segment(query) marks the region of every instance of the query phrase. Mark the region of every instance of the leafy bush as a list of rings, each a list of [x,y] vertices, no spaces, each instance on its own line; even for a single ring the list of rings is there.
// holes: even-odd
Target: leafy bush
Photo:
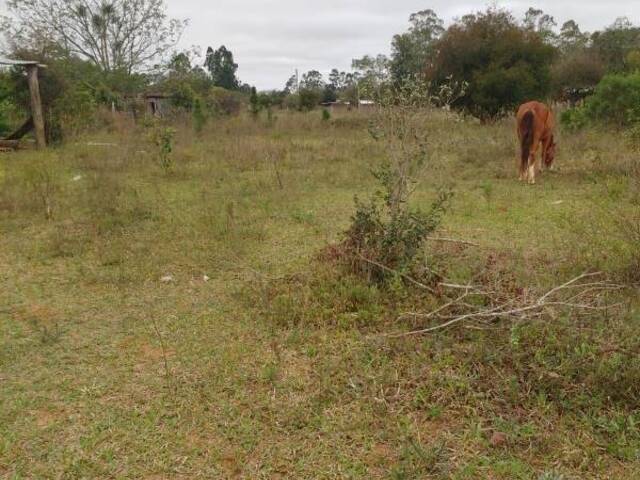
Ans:
[[[378,196],[373,198],[368,202],[362,202],[356,198],[356,208],[351,220],[351,225],[346,234],[346,243],[347,251],[353,259],[352,265],[358,273],[377,281],[387,279],[392,270],[403,272],[412,269],[414,262],[422,250],[425,238],[438,227],[450,196],[449,192],[441,192],[428,211],[415,208],[402,209],[396,215],[391,215],[390,206]]]
[[[285,109],[290,110],[294,110],[298,109],[300,102],[300,98],[298,94],[288,94],[283,100],[282,105]]]
[[[59,141],[66,137],[78,135],[96,125],[96,116],[97,104],[91,91],[85,87],[78,85],[73,85],[52,102],[49,113],[48,124],[48,134],[50,140],[54,142]]]
[[[298,108],[302,111],[309,111],[314,109],[320,102],[322,97],[322,93],[320,90],[310,89],[301,89],[298,96],[299,102]]]
[[[193,109],[196,99],[197,95],[191,86],[185,83],[181,83],[173,86],[173,87],[169,96],[172,105],[179,108],[183,108],[189,110]]]
[[[570,128],[580,128],[595,123],[620,127],[630,127],[640,121],[640,72],[629,75],[619,74],[612,74],[605,76],[596,88],[595,94],[588,98],[583,106],[566,112],[561,117],[563,124]]]
[[[629,75],[616,74],[608,75],[598,84],[595,94],[586,102],[586,108],[589,115],[596,121],[603,123],[607,123],[614,124],[618,126],[628,126],[640,120],[640,72]]]
[[[13,106],[11,102],[7,100],[0,100],[0,135],[4,136],[4,135],[8,134],[10,130],[10,126],[9,121],[10,115],[13,109]]]
[[[159,164],[166,172],[170,172],[173,166],[173,160],[172,156],[173,150],[173,143],[175,134],[175,130],[171,128],[162,125],[156,121],[152,121],[149,127],[148,137],[151,144],[155,149],[154,153]]]
[[[224,89],[219,87],[212,87],[209,92],[206,101],[207,108],[212,112],[217,114],[232,115],[237,115],[242,109],[245,100],[242,94]]]
[[[562,112],[561,117],[561,122],[567,129],[571,131],[575,131],[583,128],[588,125],[589,119],[585,109],[583,108],[573,108]]]
[[[194,129],[198,134],[201,133],[207,121],[207,118],[204,111],[203,112],[202,101],[197,97],[194,102],[193,111],[192,113]]]
[[[260,100],[260,98],[255,87],[252,87],[250,96],[249,101],[249,107],[251,114],[255,117],[257,117],[263,107],[263,105]]]

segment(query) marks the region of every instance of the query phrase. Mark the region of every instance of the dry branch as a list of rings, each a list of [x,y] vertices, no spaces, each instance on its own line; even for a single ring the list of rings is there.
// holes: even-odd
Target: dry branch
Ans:
[[[389,273],[395,274],[406,280],[414,285],[426,290],[433,294],[436,294],[435,290],[428,286],[401,272],[386,266],[380,263],[365,257],[358,253],[358,258],[365,262],[377,267]]]
[[[492,321],[508,318],[520,320],[525,320],[540,316],[549,309],[567,309],[580,312],[593,312],[616,308],[623,304],[601,305],[602,294],[615,290],[621,290],[624,286],[613,284],[607,281],[580,283],[584,280],[604,276],[601,272],[582,274],[561,285],[554,287],[530,303],[517,305],[515,299],[478,310],[472,305],[463,301],[472,290],[476,294],[481,294],[479,288],[469,286],[466,293],[438,308],[428,313],[404,313],[401,318],[409,316],[424,318],[432,318],[437,317],[443,319],[444,323],[430,327],[407,332],[383,335],[388,338],[397,338],[421,335],[449,328],[458,324],[476,320]],[[442,313],[451,308],[465,311],[465,313],[442,317]],[[568,298],[559,298],[561,293],[570,291],[573,295]],[[583,289],[576,294],[576,289]]]

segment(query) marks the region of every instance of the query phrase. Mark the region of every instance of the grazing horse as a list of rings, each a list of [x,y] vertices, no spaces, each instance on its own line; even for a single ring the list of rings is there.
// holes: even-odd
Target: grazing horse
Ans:
[[[523,104],[519,109],[517,115],[517,131],[520,142],[521,152],[520,181],[527,180],[529,184],[535,184],[536,170],[541,171],[543,166],[538,163],[537,154],[538,147],[542,144],[542,158],[545,167],[551,169],[555,158],[556,144],[554,140],[554,133],[555,121],[553,113],[545,104],[533,101]]]

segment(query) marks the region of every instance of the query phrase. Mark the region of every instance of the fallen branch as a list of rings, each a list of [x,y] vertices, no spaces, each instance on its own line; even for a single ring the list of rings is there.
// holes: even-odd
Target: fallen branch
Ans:
[[[586,273],[574,278],[568,282],[564,284],[554,288],[541,297],[538,301],[538,303],[542,303],[547,298],[559,291],[568,288],[574,284],[578,282],[584,278],[598,276],[602,276],[602,272],[596,272],[594,273]]]
[[[365,257],[358,253],[358,258],[389,273],[395,274],[408,281],[414,285],[426,290],[435,295],[438,293],[432,288],[426,285],[403,273],[393,269],[373,260],[369,259]]]
[[[470,320],[494,320],[506,318],[516,318],[522,320],[530,319],[542,315],[544,310],[551,308],[561,308],[584,312],[591,311],[601,311],[619,307],[624,304],[604,305],[598,304],[602,293],[624,288],[623,286],[612,284],[606,281],[585,283],[579,283],[584,279],[602,276],[602,272],[582,274],[561,285],[555,287],[549,290],[532,303],[516,306],[514,299],[483,310],[473,310],[474,306],[462,301],[472,292],[481,292],[477,288],[469,286],[464,294],[429,313],[421,313],[403,314],[402,319],[410,315],[422,318],[442,317],[441,313],[452,307],[470,310],[465,313],[451,317],[441,324],[426,328],[402,333],[382,335],[388,338],[399,338],[426,334],[445,329]],[[556,298],[562,291],[572,291],[573,295],[568,299]],[[594,295],[590,302],[585,296],[588,292]],[[574,293],[577,288],[583,288],[582,292]],[[580,303],[573,302],[580,298]]]
[[[446,304],[431,312],[426,314],[422,314],[413,312],[409,312],[402,315],[401,318],[411,316],[415,318],[419,317],[422,318],[430,318],[445,310],[451,306],[455,305],[461,302],[465,298],[470,294],[466,293],[456,299]]]

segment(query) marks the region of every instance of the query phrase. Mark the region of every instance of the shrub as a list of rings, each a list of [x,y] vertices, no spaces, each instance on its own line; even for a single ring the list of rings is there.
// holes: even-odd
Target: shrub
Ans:
[[[260,100],[260,98],[255,87],[252,87],[250,96],[249,101],[249,108],[251,113],[254,118],[257,117],[263,107],[263,105]]]
[[[155,156],[160,166],[167,172],[171,171],[173,164],[173,160],[172,156],[173,150],[173,142],[176,131],[171,128],[161,125],[154,121],[150,126],[149,139],[155,150]]]
[[[580,128],[595,123],[620,127],[630,127],[640,121],[640,72],[629,75],[619,74],[612,74],[605,76],[596,88],[594,95],[588,98],[583,106],[566,112],[561,117],[563,124],[570,128]]]
[[[194,102],[193,111],[192,113],[194,129],[198,134],[201,133],[206,123],[207,119],[202,106],[202,101],[197,97]]]
[[[321,102],[322,92],[314,89],[301,89],[298,95],[299,103],[298,108],[302,111],[309,111],[314,109]]]
[[[561,122],[567,129],[571,131],[575,131],[583,128],[588,125],[589,119],[585,109],[583,108],[574,108],[562,112],[561,117]]]
[[[401,88],[382,92],[378,100],[378,109],[371,122],[370,133],[374,139],[382,143],[387,157],[373,173],[382,188],[373,194],[369,201],[363,202],[356,198],[356,208],[343,246],[350,266],[356,273],[376,282],[385,281],[393,271],[401,273],[412,270],[423,248],[426,237],[438,227],[447,202],[452,194],[442,191],[429,209],[425,211],[411,206],[409,202],[418,173],[428,161],[424,108],[430,97],[423,85],[408,84]]]
[[[206,101],[207,108],[212,112],[216,114],[229,115],[236,115],[243,109],[244,97],[238,92],[231,91],[218,87],[213,87],[208,94]]]
[[[4,136],[9,133],[10,129],[9,119],[13,110],[13,105],[10,101],[6,100],[0,100],[0,135]]]
[[[169,96],[172,106],[189,110],[193,109],[196,99],[196,93],[190,85],[183,83],[178,84],[174,85]]]
[[[389,277],[393,270],[403,273],[413,269],[415,260],[422,251],[426,237],[438,227],[451,193],[442,191],[427,211],[416,208],[405,208],[392,215],[390,203],[382,201],[378,195],[367,202],[355,201],[355,212],[351,219],[351,225],[346,234],[346,247],[356,272],[370,280],[381,281]]]
[[[588,99],[585,106],[589,115],[597,122],[613,124],[619,126],[628,126],[640,120],[640,73],[635,73],[630,75],[614,74],[608,75],[598,84],[595,94]]]

